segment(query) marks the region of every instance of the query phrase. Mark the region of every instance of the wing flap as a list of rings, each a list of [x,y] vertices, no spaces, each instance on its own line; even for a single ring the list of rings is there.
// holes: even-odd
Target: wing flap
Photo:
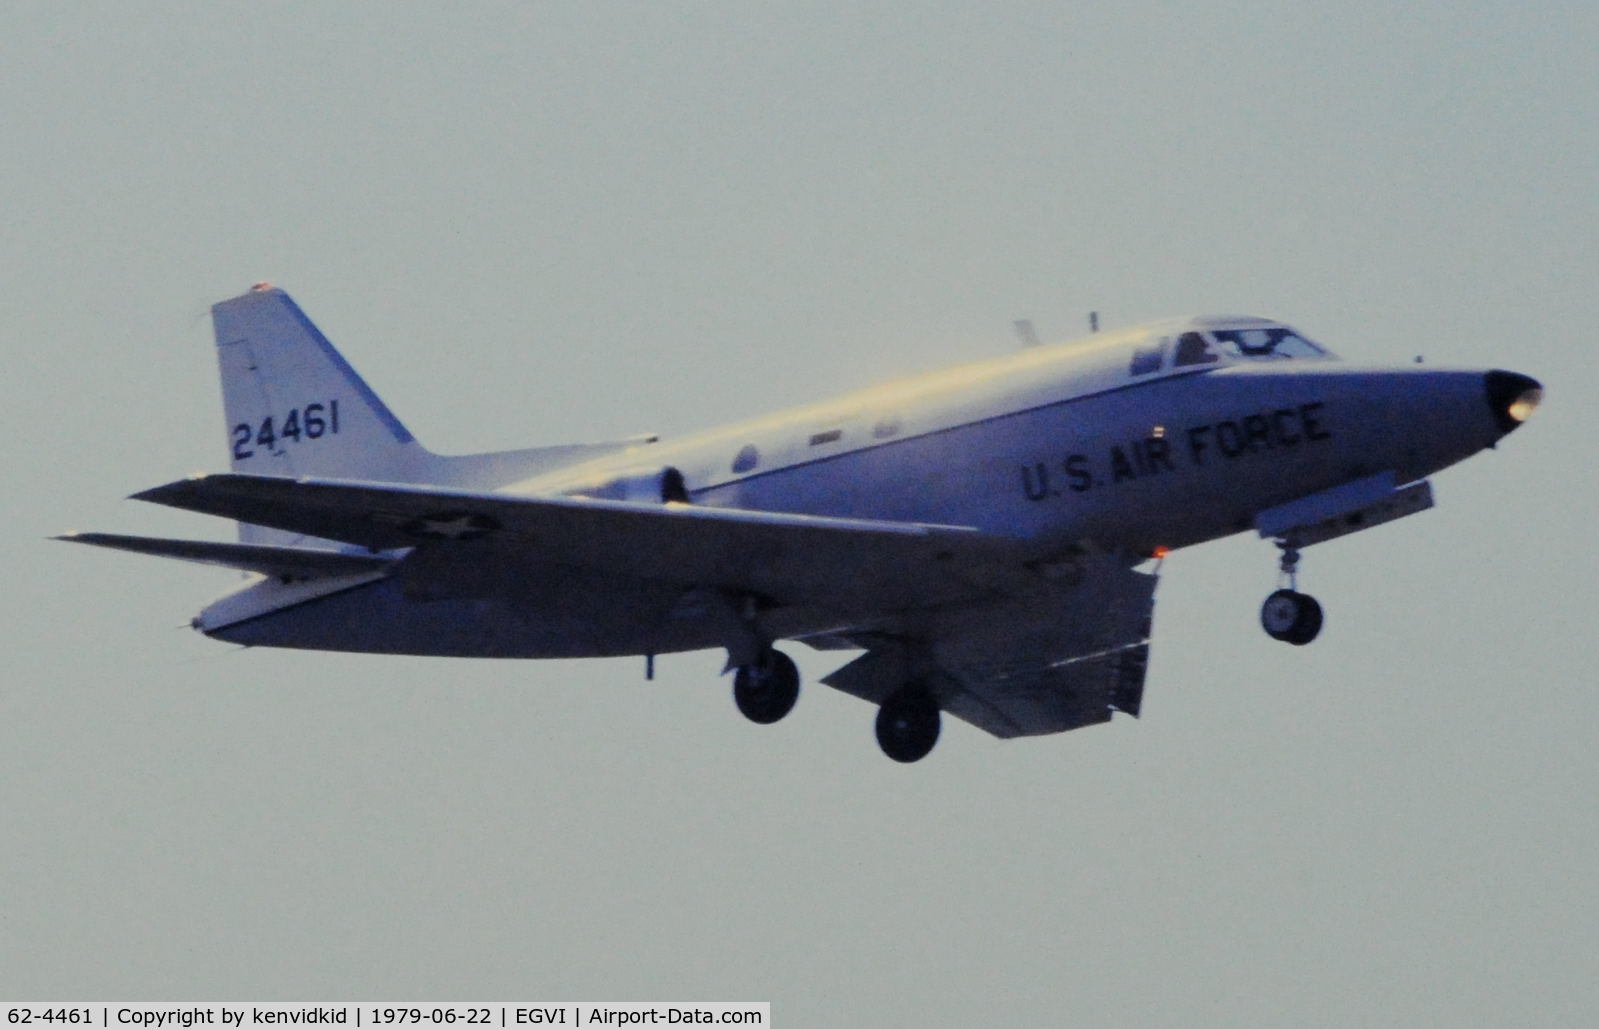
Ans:
[[[869,652],[822,680],[826,684],[877,704],[907,681],[922,680],[934,691],[942,710],[999,737],[1048,734],[1105,722],[1118,710],[1136,716],[1140,711],[1157,576],[1129,569],[1108,558],[1084,560],[1081,578],[1024,596],[964,605],[938,613],[912,637],[858,637]]]

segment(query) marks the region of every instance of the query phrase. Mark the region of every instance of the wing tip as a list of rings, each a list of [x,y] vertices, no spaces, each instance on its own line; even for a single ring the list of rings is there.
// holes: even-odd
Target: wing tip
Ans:
[[[139,491],[129,495],[127,499],[161,503],[165,498],[184,491],[208,479],[217,477],[217,473],[194,473],[181,479]]]

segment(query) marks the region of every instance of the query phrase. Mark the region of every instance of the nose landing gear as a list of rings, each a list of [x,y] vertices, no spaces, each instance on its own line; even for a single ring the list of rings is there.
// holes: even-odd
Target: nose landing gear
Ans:
[[[1274,639],[1300,646],[1310,643],[1318,635],[1323,623],[1323,612],[1319,603],[1312,597],[1297,590],[1297,567],[1300,557],[1299,549],[1291,541],[1279,541],[1278,545],[1283,551],[1279,570],[1287,585],[1268,596],[1261,609],[1261,623],[1265,632]]]
[[[1266,633],[1275,639],[1297,645],[1306,645],[1319,633],[1323,620],[1322,606],[1313,597],[1290,589],[1278,589],[1267,598],[1261,609],[1261,624]]]

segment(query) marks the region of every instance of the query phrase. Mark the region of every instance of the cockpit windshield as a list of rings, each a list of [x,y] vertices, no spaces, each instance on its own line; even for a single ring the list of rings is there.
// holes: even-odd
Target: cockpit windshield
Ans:
[[[1150,375],[1166,370],[1177,370],[1240,360],[1329,359],[1332,355],[1286,326],[1255,318],[1257,324],[1230,328],[1211,328],[1199,325],[1164,336],[1157,330],[1138,344],[1132,352],[1129,373],[1134,376]]]
[[[1223,353],[1230,356],[1250,358],[1324,357],[1326,352],[1286,327],[1212,330],[1211,335]]]

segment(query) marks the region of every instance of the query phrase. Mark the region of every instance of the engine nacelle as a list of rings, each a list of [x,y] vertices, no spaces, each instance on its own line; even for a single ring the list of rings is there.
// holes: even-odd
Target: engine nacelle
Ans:
[[[683,474],[675,467],[665,466],[646,469],[630,470],[598,484],[573,488],[565,491],[572,495],[601,499],[629,501],[643,503],[666,503],[670,502],[689,503],[690,499]]]

